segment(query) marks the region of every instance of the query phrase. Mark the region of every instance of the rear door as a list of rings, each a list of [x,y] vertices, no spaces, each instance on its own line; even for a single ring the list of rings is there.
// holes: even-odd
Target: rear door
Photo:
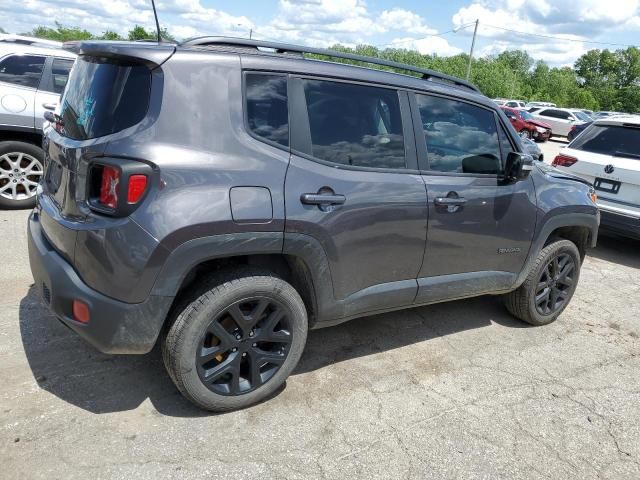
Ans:
[[[555,109],[544,109],[538,112],[533,115],[552,126],[552,132],[554,135],[567,136],[574,122],[573,116],[568,112]]]
[[[407,95],[395,89],[326,79],[293,77],[290,81],[292,155],[286,179],[286,232],[308,235],[321,244],[328,259],[335,299],[341,300],[351,296],[367,297],[368,311],[412,304],[417,289],[416,278],[421,266],[426,236],[427,206],[425,186],[418,172]]]
[[[47,61],[42,80],[40,86],[35,95],[34,109],[35,115],[35,127],[38,129],[42,128],[44,112],[48,110],[53,111],[58,107],[61,96],[68,80],[69,74],[74,62],[72,59],[54,57],[50,57]]]
[[[40,83],[45,65],[46,57],[39,55],[19,55],[15,54],[3,57],[0,61],[0,125],[6,125],[34,129],[34,110],[36,90]]]
[[[509,288],[524,265],[535,228],[536,210],[535,193],[531,177],[519,182],[507,182],[502,179],[504,161],[514,145],[499,117],[489,108],[461,100],[426,94],[415,94],[412,99],[414,121],[418,126],[416,133],[419,159],[427,189],[429,207],[427,245],[418,281],[420,287],[416,303],[447,299]]]

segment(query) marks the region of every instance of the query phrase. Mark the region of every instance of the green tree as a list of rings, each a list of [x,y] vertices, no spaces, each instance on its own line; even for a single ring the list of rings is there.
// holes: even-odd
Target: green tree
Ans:
[[[135,25],[135,27],[128,32],[128,38],[130,41],[154,39],[157,38],[155,32],[152,33],[147,31],[143,27],[139,25]]]
[[[27,35],[40,38],[64,42],[66,41],[81,40],[87,40],[95,38],[89,31],[75,27],[65,27],[56,21],[56,28],[41,26],[36,27],[33,31],[28,33]]]
[[[99,39],[104,40],[123,40],[123,36],[122,38],[117,32],[106,30],[99,38]]]

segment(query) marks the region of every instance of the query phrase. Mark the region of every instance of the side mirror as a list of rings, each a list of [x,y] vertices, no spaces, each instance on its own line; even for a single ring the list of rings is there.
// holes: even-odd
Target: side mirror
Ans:
[[[505,168],[505,179],[514,182],[526,179],[533,169],[533,157],[527,154],[516,152],[510,152],[507,158]]]

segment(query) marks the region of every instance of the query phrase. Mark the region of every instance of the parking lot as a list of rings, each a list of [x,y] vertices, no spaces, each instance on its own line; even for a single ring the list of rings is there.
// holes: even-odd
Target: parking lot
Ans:
[[[28,211],[0,212],[0,242],[4,247],[0,284],[0,400],[0,477],[10,479],[45,478],[208,478],[404,478],[517,479],[521,478],[640,479],[640,257],[639,242],[604,236],[585,261],[577,294],[558,322],[546,327],[532,328],[511,318],[496,297],[485,297],[359,319],[337,327],[311,332],[303,359],[284,388],[266,402],[242,411],[215,416],[196,409],[181,397],[166,375],[157,349],[145,356],[109,356],[98,353],[55,320],[45,309],[34,292],[28,264],[25,227]],[[563,144],[554,141],[541,146],[549,163]]]

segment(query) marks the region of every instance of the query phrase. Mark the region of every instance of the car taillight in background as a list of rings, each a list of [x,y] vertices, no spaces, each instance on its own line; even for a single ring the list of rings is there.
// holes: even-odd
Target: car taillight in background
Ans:
[[[562,154],[558,154],[555,158],[552,163],[552,167],[553,166],[569,167],[575,164],[578,160],[577,158]]]

